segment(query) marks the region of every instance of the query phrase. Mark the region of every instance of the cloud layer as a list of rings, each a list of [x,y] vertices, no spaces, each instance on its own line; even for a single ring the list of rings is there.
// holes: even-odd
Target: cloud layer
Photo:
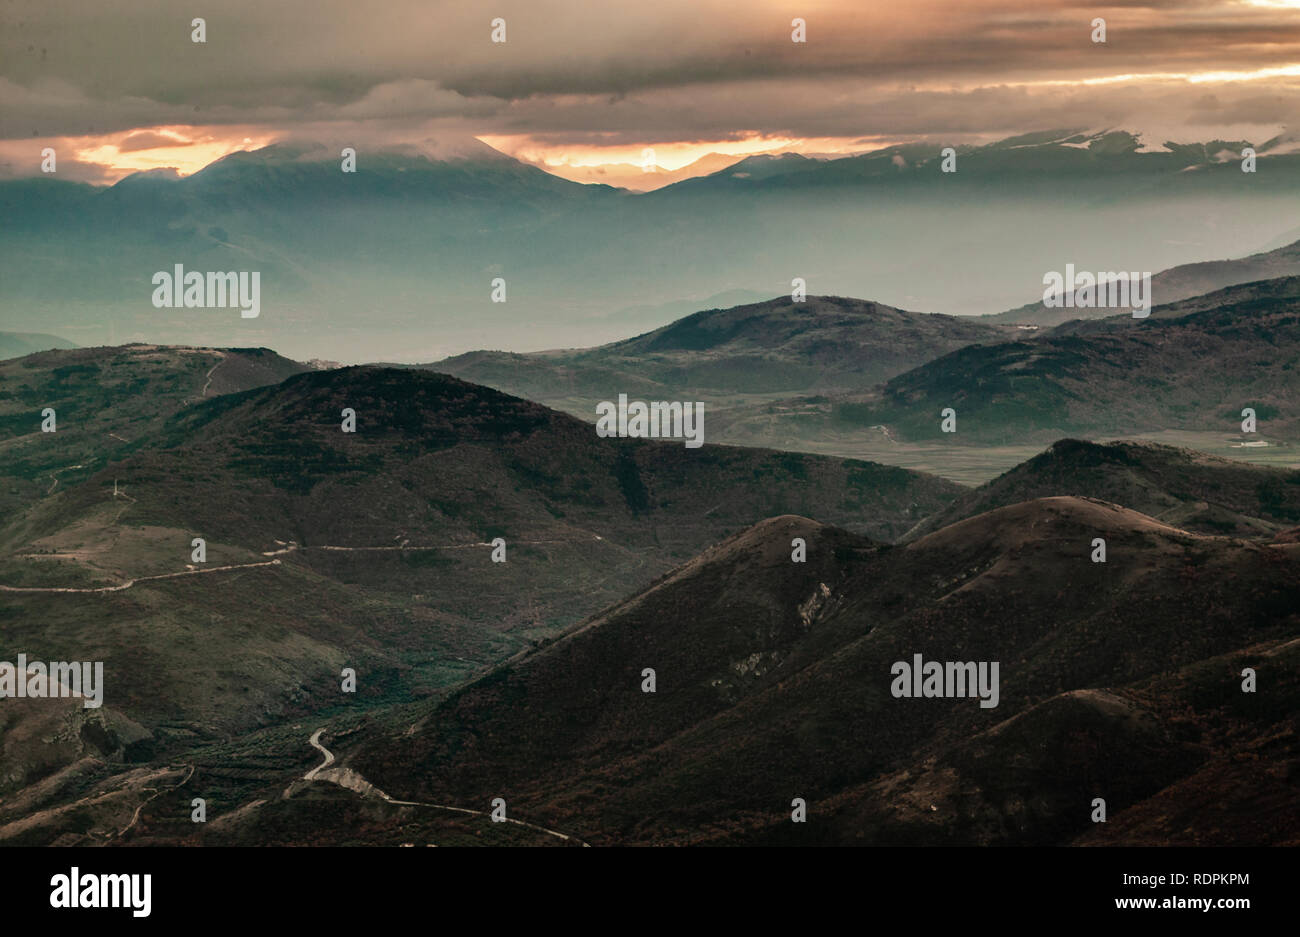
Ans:
[[[102,7],[62,0],[17,0],[0,8],[0,159],[18,172],[33,141],[92,140],[138,154],[153,145],[174,151],[178,141],[148,137],[160,127],[195,127],[230,140],[317,134],[375,145],[443,133],[528,139],[533,151],[736,140],[756,137],[866,141],[921,137],[962,142],[1058,126],[1127,126],[1177,138],[1221,136],[1237,139],[1300,123],[1300,3],[1149,0],[1092,5],[1066,0],[928,0],[866,5],[854,0],[667,0],[649,5],[599,5],[581,0],[500,0],[491,4],[389,0],[374,5],[328,0],[227,0],[188,8],[163,0],[122,0]],[[191,42],[193,16],[206,17],[206,43]],[[791,43],[791,20],[806,20],[807,43]],[[491,19],[506,20],[507,42],[491,42]],[[1106,20],[1107,42],[1093,43],[1091,22]]]

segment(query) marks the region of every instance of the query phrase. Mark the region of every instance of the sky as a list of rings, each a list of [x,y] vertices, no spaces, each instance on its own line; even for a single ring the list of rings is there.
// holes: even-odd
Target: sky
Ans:
[[[292,138],[375,148],[397,143],[424,145],[472,137],[555,172],[592,181],[591,167],[642,163],[649,148],[656,166],[674,171],[712,153],[787,152],[848,155],[912,139],[973,144],[1055,127],[1138,129],[1149,142],[1225,139],[1256,142],[1300,126],[1300,0],[1151,0],[1113,3],[989,0],[744,0],[677,0],[615,4],[590,0],[374,0],[207,0],[200,4],[145,0],[90,4],[77,0],[8,0],[0,4],[0,177],[38,175],[42,147],[56,148],[61,178],[104,183],[138,170],[171,167],[188,174],[229,152]],[[191,19],[205,18],[206,43],[193,43]],[[506,42],[491,41],[495,17],[506,20]],[[807,42],[791,41],[793,19],[805,21]],[[1092,42],[1095,17],[1106,22],[1106,43]]]

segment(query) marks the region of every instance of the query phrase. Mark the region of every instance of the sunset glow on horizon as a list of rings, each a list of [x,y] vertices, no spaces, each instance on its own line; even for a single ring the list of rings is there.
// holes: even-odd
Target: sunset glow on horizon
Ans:
[[[723,0],[668,0],[654,7],[605,11],[594,21],[587,4],[503,0],[498,14],[511,23],[509,43],[495,44],[473,10],[452,7],[436,15],[416,0],[397,0],[366,16],[333,16],[313,3],[309,19],[335,25],[314,35],[308,59],[280,54],[294,45],[307,8],[298,2],[225,11],[215,27],[241,36],[216,58],[142,0],[124,0],[111,16],[96,17],[97,51],[72,46],[57,27],[60,12],[34,4],[17,28],[0,34],[0,179],[38,175],[41,149],[56,149],[63,178],[105,185],[139,171],[170,169],[187,176],[233,152],[291,140],[356,146],[360,151],[474,140],[567,179],[622,184],[651,150],[658,175],[677,175],[705,156],[699,172],[757,153],[845,156],[915,141],[976,144],[1058,127],[1135,129],[1153,146],[1165,140],[1235,139],[1300,129],[1300,19],[1300,0],[1173,0],[1163,8],[1101,5],[1085,12],[1070,0],[1047,0],[1030,8],[1005,0],[921,0],[906,8],[826,0],[799,9],[768,1],[740,16]],[[1106,22],[1105,42],[1092,38],[1094,16]],[[806,24],[806,42],[791,41],[795,19]],[[481,42],[448,39],[481,33]]]

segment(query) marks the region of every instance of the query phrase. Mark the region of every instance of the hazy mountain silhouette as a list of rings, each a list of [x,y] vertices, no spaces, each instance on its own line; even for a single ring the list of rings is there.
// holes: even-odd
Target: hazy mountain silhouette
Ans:
[[[136,174],[106,189],[44,178],[0,182],[2,293],[14,330],[57,332],[75,323],[80,344],[123,336],[178,343],[229,346],[270,345],[298,359],[387,360],[400,348],[408,361],[433,360],[509,338],[512,350],[589,346],[621,338],[624,330],[604,317],[612,310],[717,293],[740,286],[778,296],[801,277],[812,294],[868,295],[891,307],[987,314],[1038,294],[1044,273],[1073,262],[1080,270],[1159,270],[1208,258],[1241,255],[1295,225],[1289,213],[1300,154],[1261,152],[1259,173],[1247,174],[1218,155],[1234,146],[1166,147],[1147,153],[1131,135],[1059,132],[957,150],[957,172],[943,173],[939,144],[905,145],[861,156],[824,160],[788,155],[749,158],[718,172],[639,195],[615,188],[569,182],[470,142],[446,152],[359,151],[356,173],[342,172],[340,150],[289,143],[231,155],[184,179],[163,171]],[[259,319],[243,321],[229,310],[158,310],[151,305],[151,275],[179,263],[193,271],[260,270],[264,305]],[[493,303],[491,281],[500,276],[508,285],[507,303]]]
[[[1151,279],[1151,296],[1153,303],[1166,306],[1200,295],[1215,293],[1229,286],[1288,277],[1300,276],[1300,240],[1275,249],[1241,258],[1185,264],[1155,273]],[[1073,319],[1105,318],[1115,315],[1115,310],[1107,308],[1047,307],[1040,301],[998,314],[981,318],[986,321],[1004,323],[1023,323],[1044,326],[1058,325]]]
[[[34,333],[0,332],[0,360],[19,357],[39,351],[54,349],[66,349],[76,347],[75,343],[56,336]]]

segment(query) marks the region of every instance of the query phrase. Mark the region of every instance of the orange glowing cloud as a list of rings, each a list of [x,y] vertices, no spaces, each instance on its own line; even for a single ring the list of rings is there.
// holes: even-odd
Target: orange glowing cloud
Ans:
[[[274,141],[276,135],[265,131],[231,127],[207,128],[166,126],[137,129],[105,138],[81,138],[68,141],[78,162],[102,167],[106,179],[114,180],[134,172],[173,167],[180,175],[188,175],[233,152],[258,148]]]
[[[189,175],[233,152],[259,148],[277,140],[281,135],[265,128],[245,127],[203,127],[168,125],[139,128],[105,135],[69,136],[0,141],[0,175],[28,176],[38,174],[45,148],[55,150],[59,178],[100,184],[113,183],[134,172],[173,168],[179,175]]]
[[[488,135],[477,137],[489,146],[523,161],[539,166],[560,177],[582,182],[601,181],[591,170],[652,166],[658,171],[673,174],[665,183],[679,178],[679,172],[712,155],[734,156],[736,160],[755,154],[797,153],[807,155],[850,155],[889,146],[901,141],[835,137],[815,138],[775,137],[756,134],[738,139],[673,141],[638,144],[619,143],[606,146],[568,143],[552,144],[528,135]],[[640,180],[619,175],[603,181],[639,189],[658,187],[650,179]],[[706,160],[697,168],[702,172],[713,172],[719,167]]]

